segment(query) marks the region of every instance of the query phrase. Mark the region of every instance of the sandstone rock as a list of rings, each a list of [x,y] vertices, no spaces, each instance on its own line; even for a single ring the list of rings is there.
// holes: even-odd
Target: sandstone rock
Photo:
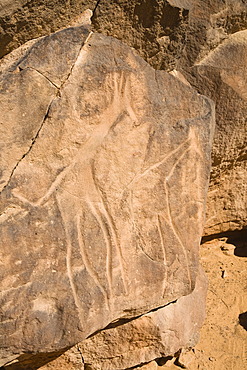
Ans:
[[[1,127],[1,152],[0,165],[1,171],[0,190],[2,190],[7,183],[15,166],[29,151],[35,141],[38,134],[46,118],[52,102],[56,96],[60,87],[66,80],[70,74],[71,68],[77,57],[80,51],[83,40],[85,40],[89,34],[88,30],[81,27],[59,32],[51,37],[38,40],[35,44],[31,43],[31,47],[27,49],[23,48],[24,55],[28,55],[27,58],[15,60],[11,59],[2,62],[1,67],[3,72],[0,77],[1,81],[0,100],[1,108],[4,112],[4,123]],[[64,44],[65,36],[68,44]]]
[[[101,1],[93,18],[94,28],[109,35],[114,35],[136,49],[155,68],[170,71],[174,69],[185,76],[188,81],[198,92],[207,96],[214,100],[216,104],[216,131],[214,142],[212,164],[213,164],[207,210],[207,222],[204,233],[207,235],[239,229],[247,226],[246,187],[246,144],[247,138],[246,115],[246,48],[243,34],[237,31],[246,32],[247,24],[247,11],[246,2],[239,0],[220,1],[196,0],[143,1],[142,3],[134,1],[121,0],[110,4]],[[214,65],[205,66],[209,61],[208,57],[214,58],[217,52],[217,60]]]
[[[196,90],[216,101],[216,134],[214,140],[212,164],[213,164],[207,210],[207,221],[204,233],[208,235],[242,228],[247,226],[246,187],[246,142],[247,138],[246,117],[246,68],[244,63],[246,52],[245,41],[238,31],[247,29],[247,6],[242,0],[231,0],[224,2],[217,0],[212,2],[203,0],[170,0],[166,2],[156,1],[152,3],[147,1],[140,6],[134,2],[127,4],[126,0],[122,0],[111,5],[110,10],[104,2],[100,3],[93,21],[95,27],[102,32],[115,35],[137,49],[140,54],[155,68],[170,70],[174,69],[183,74]],[[215,51],[218,55],[214,65],[206,67],[205,63],[209,62],[208,56]],[[120,19],[127,27],[119,27]],[[222,49],[218,50],[218,46],[225,40]],[[109,18],[113,20],[108,28],[107,22]],[[197,65],[203,63],[204,68],[200,67],[200,74]],[[232,71],[227,69],[227,63]],[[204,78],[201,74],[203,68]]]
[[[166,72],[154,70],[128,47],[113,38],[97,34],[91,35],[81,26],[39,40],[1,75],[2,116],[7,118],[1,124],[7,145],[2,145],[1,239],[1,306],[0,346],[3,363],[22,353],[56,352],[72,345],[121,318],[133,318],[191,293],[194,288],[198,270],[198,248],[202,231],[210,163],[210,152],[214,120],[212,102]]]
[[[171,367],[178,368],[173,364],[178,362],[183,365],[187,366],[194,357],[194,353],[185,349],[190,348],[197,342],[198,333],[205,317],[205,302],[207,286],[203,272],[201,268],[197,281],[196,287],[192,294],[182,298],[177,301],[155,311],[119,326],[110,328],[102,331],[91,338],[72,348],[58,359],[41,368],[42,370],[55,369],[70,369],[69,365],[76,369],[81,366],[81,359],[82,357],[85,369],[97,370],[98,369],[116,370],[136,367],[147,370]],[[145,363],[153,359],[157,359],[157,362],[153,361]],[[176,357],[171,358],[175,353]]]
[[[204,92],[207,96],[211,96],[216,102],[216,127],[212,157],[212,169],[210,186],[208,195],[207,210],[207,221],[205,227],[205,234],[214,234],[226,231],[246,228],[247,210],[247,121],[247,71],[246,67],[247,63],[247,30],[235,33],[226,40],[197,64],[194,68],[194,74],[197,75],[201,86],[204,86]]]
[[[219,68],[204,65],[204,78],[199,71],[198,66],[203,61],[209,61],[207,57],[225,40],[233,44],[239,49],[239,41],[230,36],[247,28],[247,10],[245,0],[230,0],[226,1],[216,0],[167,0],[143,1],[138,0],[98,1],[73,1],[69,7],[57,0],[44,0],[38,4],[21,0],[5,0],[0,11],[0,23],[3,27],[0,31],[1,50],[0,55],[4,55],[18,45],[31,38],[40,36],[66,25],[71,25],[81,12],[88,8],[93,12],[92,21],[94,30],[109,35],[114,36],[135,48],[142,57],[155,68],[170,71],[176,69],[178,73],[183,74],[188,81],[199,93],[203,94],[216,101],[216,131],[213,154],[213,167],[207,211],[207,223],[204,234],[208,235],[246,227],[246,163],[246,154],[244,149],[246,138],[246,101],[245,82],[243,76],[247,74],[243,66],[243,72],[236,73],[241,61],[240,54],[234,52],[235,57],[229,57],[235,64],[235,71],[233,76],[224,77]],[[226,59],[220,52],[217,61],[222,57]],[[217,65],[222,67],[222,61]],[[238,90],[234,89],[233,84]]]
[[[122,370],[148,362],[160,357],[172,356],[182,348],[188,348],[192,347],[197,343],[199,332],[205,317],[205,312],[206,286],[204,273],[201,271],[198,277],[195,290],[191,294],[181,298],[165,307],[157,310],[120,326],[103,331],[86,340],[80,344],[81,352],[86,366],[93,370]],[[149,364],[151,370],[154,364]]]
[[[1,0],[0,5],[0,58],[31,39],[46,35],[64,27],[68,27],[72,23],[88,8],[93,10],[97,2],[96,0],[78,0],[67,2],[68,1],[52,0],[42,0],[38,2],[25,0]]]

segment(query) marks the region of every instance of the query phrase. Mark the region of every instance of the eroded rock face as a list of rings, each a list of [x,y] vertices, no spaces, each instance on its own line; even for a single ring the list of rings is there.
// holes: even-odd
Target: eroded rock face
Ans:
[[[190,294],[177,300],[176,302],[145,315],[137,319],[112,329],[105,330],[86,340],[79,345],[80,350],[86,366],[93,370],[124,370],[140,364],[146,363],[158,358],[163,357],[172,356],[182,348],[192,348],[198,341],[199,330],[205,318],[205,308],[206,290],[207,286],[204,273],[201,269],[197,279],[195,290]]]
[[[6,146],[2,146],[1,239],[1,279],[2,283],[1,302],[1,356],[8,360],[22,353],[51,352],[70,346],[119,319],[135,317],[193,292],[198,272],[198,247],[201,238],[210,165],[210,153],[214,121],[212,102],[166,72],[156,71],[130,49],[115,39],[98,34],[90,34],[83,26],[65,30],[32,44],[20,59],[2,68],[1,85],[2,116],[7,118],[2,124]]]
[[[175,69],[184,75],[191,85],[196,88],[198,92],[207,96],[214,100],[216,104],[216,131],[213,148],[212,170],[207,208],[207,220],[204,233],[210,235],[246,227],[247,214],[246,199],[246,181],[247,175],[246,155],[247,128],[246,121],[246,48],[243,36],[247,27],[247,11],[246,2],[241,0],[215,1],[202,0],[134,1],[120,0],[109,5],[107,2],[101,1],[93,18],[93,26],[101,32],[115,36],[132,46],[156,69],[164,69],[168,71]]]
[[[213,158],[213,166],[207,210],[207,223],[204,231],[204,235],[210,235],[231,230],[241,229],[246,226],[247,215],[246,210],[246,127],[246,93],[242,94],[246,84],[245,79],[246,71],[244,67],[237,77],[236,72],[242,62],[241,53],[232,58],[231,52],[218,55],[216,68],[211,65],[207,69],[205,63],[208,56],[224,42],[229,42],[238,48],[239,42],[230,36],[247,29],[247,9],[245,0],[212,1],[206,0],[154,0],[82,1],[75,0],[69,4],[54,0],[43,0],[39,2],[28,2],[24,0],[5,0],[0,6],[0,56],[4,55],[26,41],[31,39],[54,31],[66,25],[71,25],[86,8],[93,10],[92,27],[95,31],[116,37],[137,50],[139,54],[154,68],[169,71],[175,69],[184,75],[190,83],[199,93],[207,96],[216,102],[216,133],[214,141]],[[234,89],[229,79],[222,78],[225,68],[221,65],[227,59],[230,64],[234,59],[234,84],[241,84],[241,94]],[[197,67],[204,61],[203,76]],[[219,66],[223,67],[221,72]]]
[[[93,10],[97,2],[96,0],[75,0],[70,2],[57,0],[41,0],[37,1],[19,0],[1,0],[0,5],[0,58],[15,49],[29,40],[54,32],[64,27],[68,27],[71,22],[75,21],[80,14],[88,8]]]
[[[207,221],[205,227],[205,233],[210,235],[230,230],[242,229],[246,227],[247,205],[247,116],[247,30],[234,33],[220,45],[199,62],[193,69],[194,73],[204,88],[204,93],[216,101],[216,126],[213,150],[212,153],[212,168],[210,186],[208,195],[207,210]]]
[[[196,283],[195,290],[190,294],[164,307],[144,315],[134,320],[122,324],[118,326],[109,328],[98,333],[69,350],[63,355],[56,360],[46,366],[42,366],[42,370],[55,369],[82,369],[83,365],[85,369],[96,370],[123,370],[131,368],[156,369],[160,368],[157,363],[161,364],[166,362],[172,356],[176,353],[176,356],[182,357],[180,349],[192,348],[198,340],[198,333],[205,317],[205,302],[207,285],[204,273],[200,268]],[[14,368],[14,363],[9,370],[18,370],[18,362]],[[149,364],[141,366],[140,365],[148,362]]]

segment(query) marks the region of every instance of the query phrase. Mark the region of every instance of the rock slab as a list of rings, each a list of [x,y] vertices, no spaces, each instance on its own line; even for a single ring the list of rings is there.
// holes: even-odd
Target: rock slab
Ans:
[[[214,107],[212,102],[173,76],[153,69],[129,47],[111,37],[91,33],[82,26],[64,30],[33,43],[20,58],[2,68],[0,93],[2,116],[7,118],[0,124],[4,141],[1,145],[1,196],[0,215],[1,265],[1,305],[0,343],[2,364],[23,353],[54,352],[71,346],[120,318],[133,318],[191,293],[194,289],[198,272],[198,249],[202,232],[210,165],[210,155],[214,123]]]
[[[205,305],[207,286],[205,276],[201,268],[200,270],[194,291],[190,294],[184,297],[179,298],[176,302],[171,303],[166,306],[120,326],[103,331],[84,341],[79,346],[80,350],[84,360],[85,366],[93,370],[123,370],[146,363],[158,358],[172,356],[183,348],[191,348],[197,343],[200,329],[205,318]]]
[[[158,369],[161,364],[165,364],[173,363],[179,355],[179,362],[184,363],[189,355],[187,349],[192,347],[197,343],[200,328],[205,318],[205,303],[207,288],[207,282],[202,268],[200,268],[194,291],[190,294],[177,300],[165,306],[128,322],[124,322],[120,325],[111,327],[98,333],[75,346],[54,361],[42,367],[42,370],[55,369],[79,369],[96,370],[123,370],[131,368],[152,369]],[[13,363],[9,370],[18,370],[19,363],[17,361],[15,367]],[[176,354],[175,358],[171,359],[174,354]]]

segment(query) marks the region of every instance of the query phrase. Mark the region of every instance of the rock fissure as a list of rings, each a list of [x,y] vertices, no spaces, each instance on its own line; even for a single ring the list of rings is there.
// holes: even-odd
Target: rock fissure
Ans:
[[[15,172],[18,167],[23,160],[31,151],[45,123],[49,115],[50,108],[55,98],[54,98],[49,105],[46,112],[44,116],[44,118],[40,126],[32,140],[31,143],[30,147],[28,149],[17,162],[11,172],[8,180],[4,187],[2,189],[0,193],[0,194],[8,187]]]
[[[39,70],[30,66],[25,68],[19,67],[18,67],[20,71],[27,70],[31,70],[35,71],[45,78],[48,82],[52,84],[58,91],[58,92],[60,91],[60,87],[57,85],[43,73]]]
[[[10,174],[8,181],[2,189],[0,193],[0,194],[8,187],[11,180],[15,172],[19,165],[28,154],[29,154],[33,147],[38,137],[40,132],[44,126],[45,122],[49,115],[50,107],[51,107],[53,102],[56,98],[56,97],[61,95],[61,91],[63,88],[65,84],[69,79],[73,71],[75,65],[80,55],[81,51],[85,45],[86,45],[93,33],[94,32],[90,32],[86,39],[82,44],[80,48],[77,56],[73,64],[72,64],[68,74],[64,80],[62,81],[60,87],[56,84],[42,72],[34,67],[30,66],[23,68],[21,66],[17,66],[20,72],[24,70],[32,70],[38,73],[50,83],[57,89],[57,92],[55,96],[51,101],[44,116],[44,118],[40,126],[32,140],[31,143],[30,147],[28,149],[17,162]],[[25,56],[28,57],[28,54]],[[31,52],[30,50],[29,53]]]
[[[93,20],[93,18],[95,15],[95,13],[98,7],[102,0],[97,0],[96,4],[93,10],[93,14],[92,15],[91,20]]]
[[[85,41],[84,40],[80,48],[76,58],[73,64],[72,64],[69,72],[65,79],[61,82],[60,91],[64,86],[65,84],[69,79],[77,62],[83,48],[88,42],[90,38],[93,34],[93,33],[91,30],[87,37]]]
[[[79,345],[76,345],[76,347],[78,351],[80,356],[81,362],[83,365],[85,363],[84,360],[82,352]]]
[[[173,301],[155,308],[140,315],[134,316],[130,318],[122,318],[107,325],[103,330],[106,330],[118,327],[119,326],[132,322],[132,321],[140,318],[157,311],[168,306],[176,303],[178,301],[176,300]],[[89,336],[90,337],[91,337],[96,334],[95,333]]]

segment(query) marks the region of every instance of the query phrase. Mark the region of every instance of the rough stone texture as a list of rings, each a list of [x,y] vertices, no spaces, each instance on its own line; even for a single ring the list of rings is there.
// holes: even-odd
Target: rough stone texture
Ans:
[[[105,330],[88,339],[81,343],[79,347],[85,363],[85,366],[93,370],[123,370],[140,364],[149,362],[157,358],[163,357],[172,356],[182,348],[188,348],[192,347],[198,342],[199,330],[205,318],[205,304],[207,284],[205,282],[205,276],[201,269],[197,281],[195,289],[191,294],[181,298],[165,307],[145,315],[137,319],[112,329]]]
[[[216,131],[213,150],[212,172],[207,210],[207,223],[204,230],[205,235],[218,233],[247,227],[246,182],[247,184],[246,145],[247,138],[246,111],[246,42],[240,31],[247,29],[247,5],[245,0],[212,1],[206,0],[176,0],[162,1],[156,0],[134,1],[120,0],[112,3],[101,1],[94,14],[93,21],[94,27],[101,32],[117,37],[136,49],[154,68],[170,71],[174,68],[186,76],[187,80],[201,93],[216,101]],[[213,50],[217,55],[217,61],[214,65],[206,66],[209,57]],[[223,40],[225,47],[223,51],[220,46]],[[204,67],[197,68],[202,62]],[[218,45],[221,51],[218,53]]]
[[[157,69],[171,70],[175,67],[185,43],[184,35],[188,26],[188,8],[182,9],[171,6],[167,1],[161,0],[148,0],[142,1],[136,0],[132,1],[124,0],[110,2],[100,1],[92,19],[93,25],[96,30],[116,37],[138,50],[141,56]],[[120,23],[123,26],[119,27]]]
[[[23,57],[2,67],[1,86],[2,116],[8,118],[0,125],[6,145],[2,145],[1,212],[1,309],[0,346],[3,363],[22,353],[55,352],[70,346],[121,318],[132,318],[173,301],[192,292],[194,288],[198,270],[198,248],[202,231],[210,163],[210,150],[214,123],[213,104],[194,90],[166,72],[154,70],[128,47],[113,38],[97,34],[92,35],[83,27],[68,29],[39,40],[23,51]]]
[[[232,87],[231,83],[223,78],[218,68],[211,66],[207,69],[204,65],[204,76],[199,73],[197,66],[214,50],[225,40],[234,41],[238,49],[239,42],[230,36],[247,28],[247,7],[246,0],[141,0],[117,0],[81,1],[75,0],[68,2],[40,0],[39,2],[19,0],[2,0],[0,12],[0,17],[2,28],[0,32],[0,55],[4,55],[15,47],[34,37],[43,35],[69,24],[83,11],[88,7],[93,11],[92,21],[94,30],[113,36],[123,41],[137,50],[139,54],[155,68],[170,71],[175,69],[184,74],[192,86],[196,88],[198,92],[216,100],[216,132],[213,151],[213,167],[208,201],[207,222],[204,233],[208,235],[242,228],[247,226],[246,197],[246,135],[246,92],[244,95],[246,68],[242,69],[243,73],[236,76],[236,71],[241,63],[241,54],[235,53],[234,65],[235,77],[242,86],[241,93]],[[217,56],[225,60],[233,60],[230,53],[226,51]]]
[[[197,77],[201,86],[204,86],[204,93],[212,98],[216,103],[216,126],[213,151],[212,152],[212,167],[210,187],[208,195],[207,212],[207,221],[205,227],[205,234],[215,234],[229,230],[241,229],[246,227],[247,213],[247,30],[235,33],[225,40],[216,49],[212,51],[193,68],[193,72]]]
[[[121,325],[104,330],[67,351],[66,353],[54,361],[42,367],[42,370],[55,369],[63,370],[72,369],[82,369],[82,363],[86,370],[124,370],[130,367],[140,366],[145,363],[140,369],[160,369],[161,365],[165,364],[167,366],[176,360],[171,358],[175,353],[177,358],[176,363],[181,361],[186,362],[188,356],[186,351],[197,343],[199,331],[205,317],[205,303],[207,283],[205,279],[204,272],[200,269],[195,288],[192,294],[183,297],[172,303],[167,306],[128,322]],[[14,370],[18,369],[18,361],[15,366],[14,365],[7,370]],[[182,352],[179,350],[183,348]]]
[[[97,2],[96,0],[37,0],[0,0],[0,57],[2,57],[27,41],[37,37],[46,35],[70,24],[70,22],[77,18],[85,9],[89,8],[93,10]]]
[[[133,47],[155,68],[170,71],[174,68],[183,73],[191,84],[199,93],[204,94],[216,101],[216,132],[213,153],[213,167],[208,204],[207,223],[204,234],[213,234],[246,227],[246,190],[244,186],[246,176],[246,152],[243,144],[246,140],[246,122],[243,117],[246,117],[246,93],[236,92],[229,81],[222,78],[217,67],[204,68],[204,78],[198,71],[197,65],[203,60],[225,40],[235,40],[228,36],[247,28],[247,5],[245,0],[218,0],[212,1],[206,0],[147,0],[89,1],[80,1],[76,0],[68,2],[54,1],[14,1],[6,0],[1,2],[0,15],[2,29],[0,33],[1,49],[0,55],[4,55],[15,47],[34,37],[46,34],[68,24],[88,7],[93,11],[93,28],[98,31],[118,38]],[[243,86],[246,71],[243,67],[243,74],[238,75],[238,80]],[[237,69],[241,61],[241,57],[238,53],[233,68]],[[224,56],[220,54],[223,59],[227,58],[227,51]]]
[[[94,28],[101,32],[117,37],[136,49],[151,65],[157,69],[164,69],[169,70],[183,66],[188,70],[196,62],[197,58],[214,48],[230,34],[247,28],[247,9],[245,0],[229,0],[225,1],[219,0],[212,1],[208,0],[135,0],[131,2],[127,0],[109,1],[101,0],[98,5],[95,11],[92,19]]]

